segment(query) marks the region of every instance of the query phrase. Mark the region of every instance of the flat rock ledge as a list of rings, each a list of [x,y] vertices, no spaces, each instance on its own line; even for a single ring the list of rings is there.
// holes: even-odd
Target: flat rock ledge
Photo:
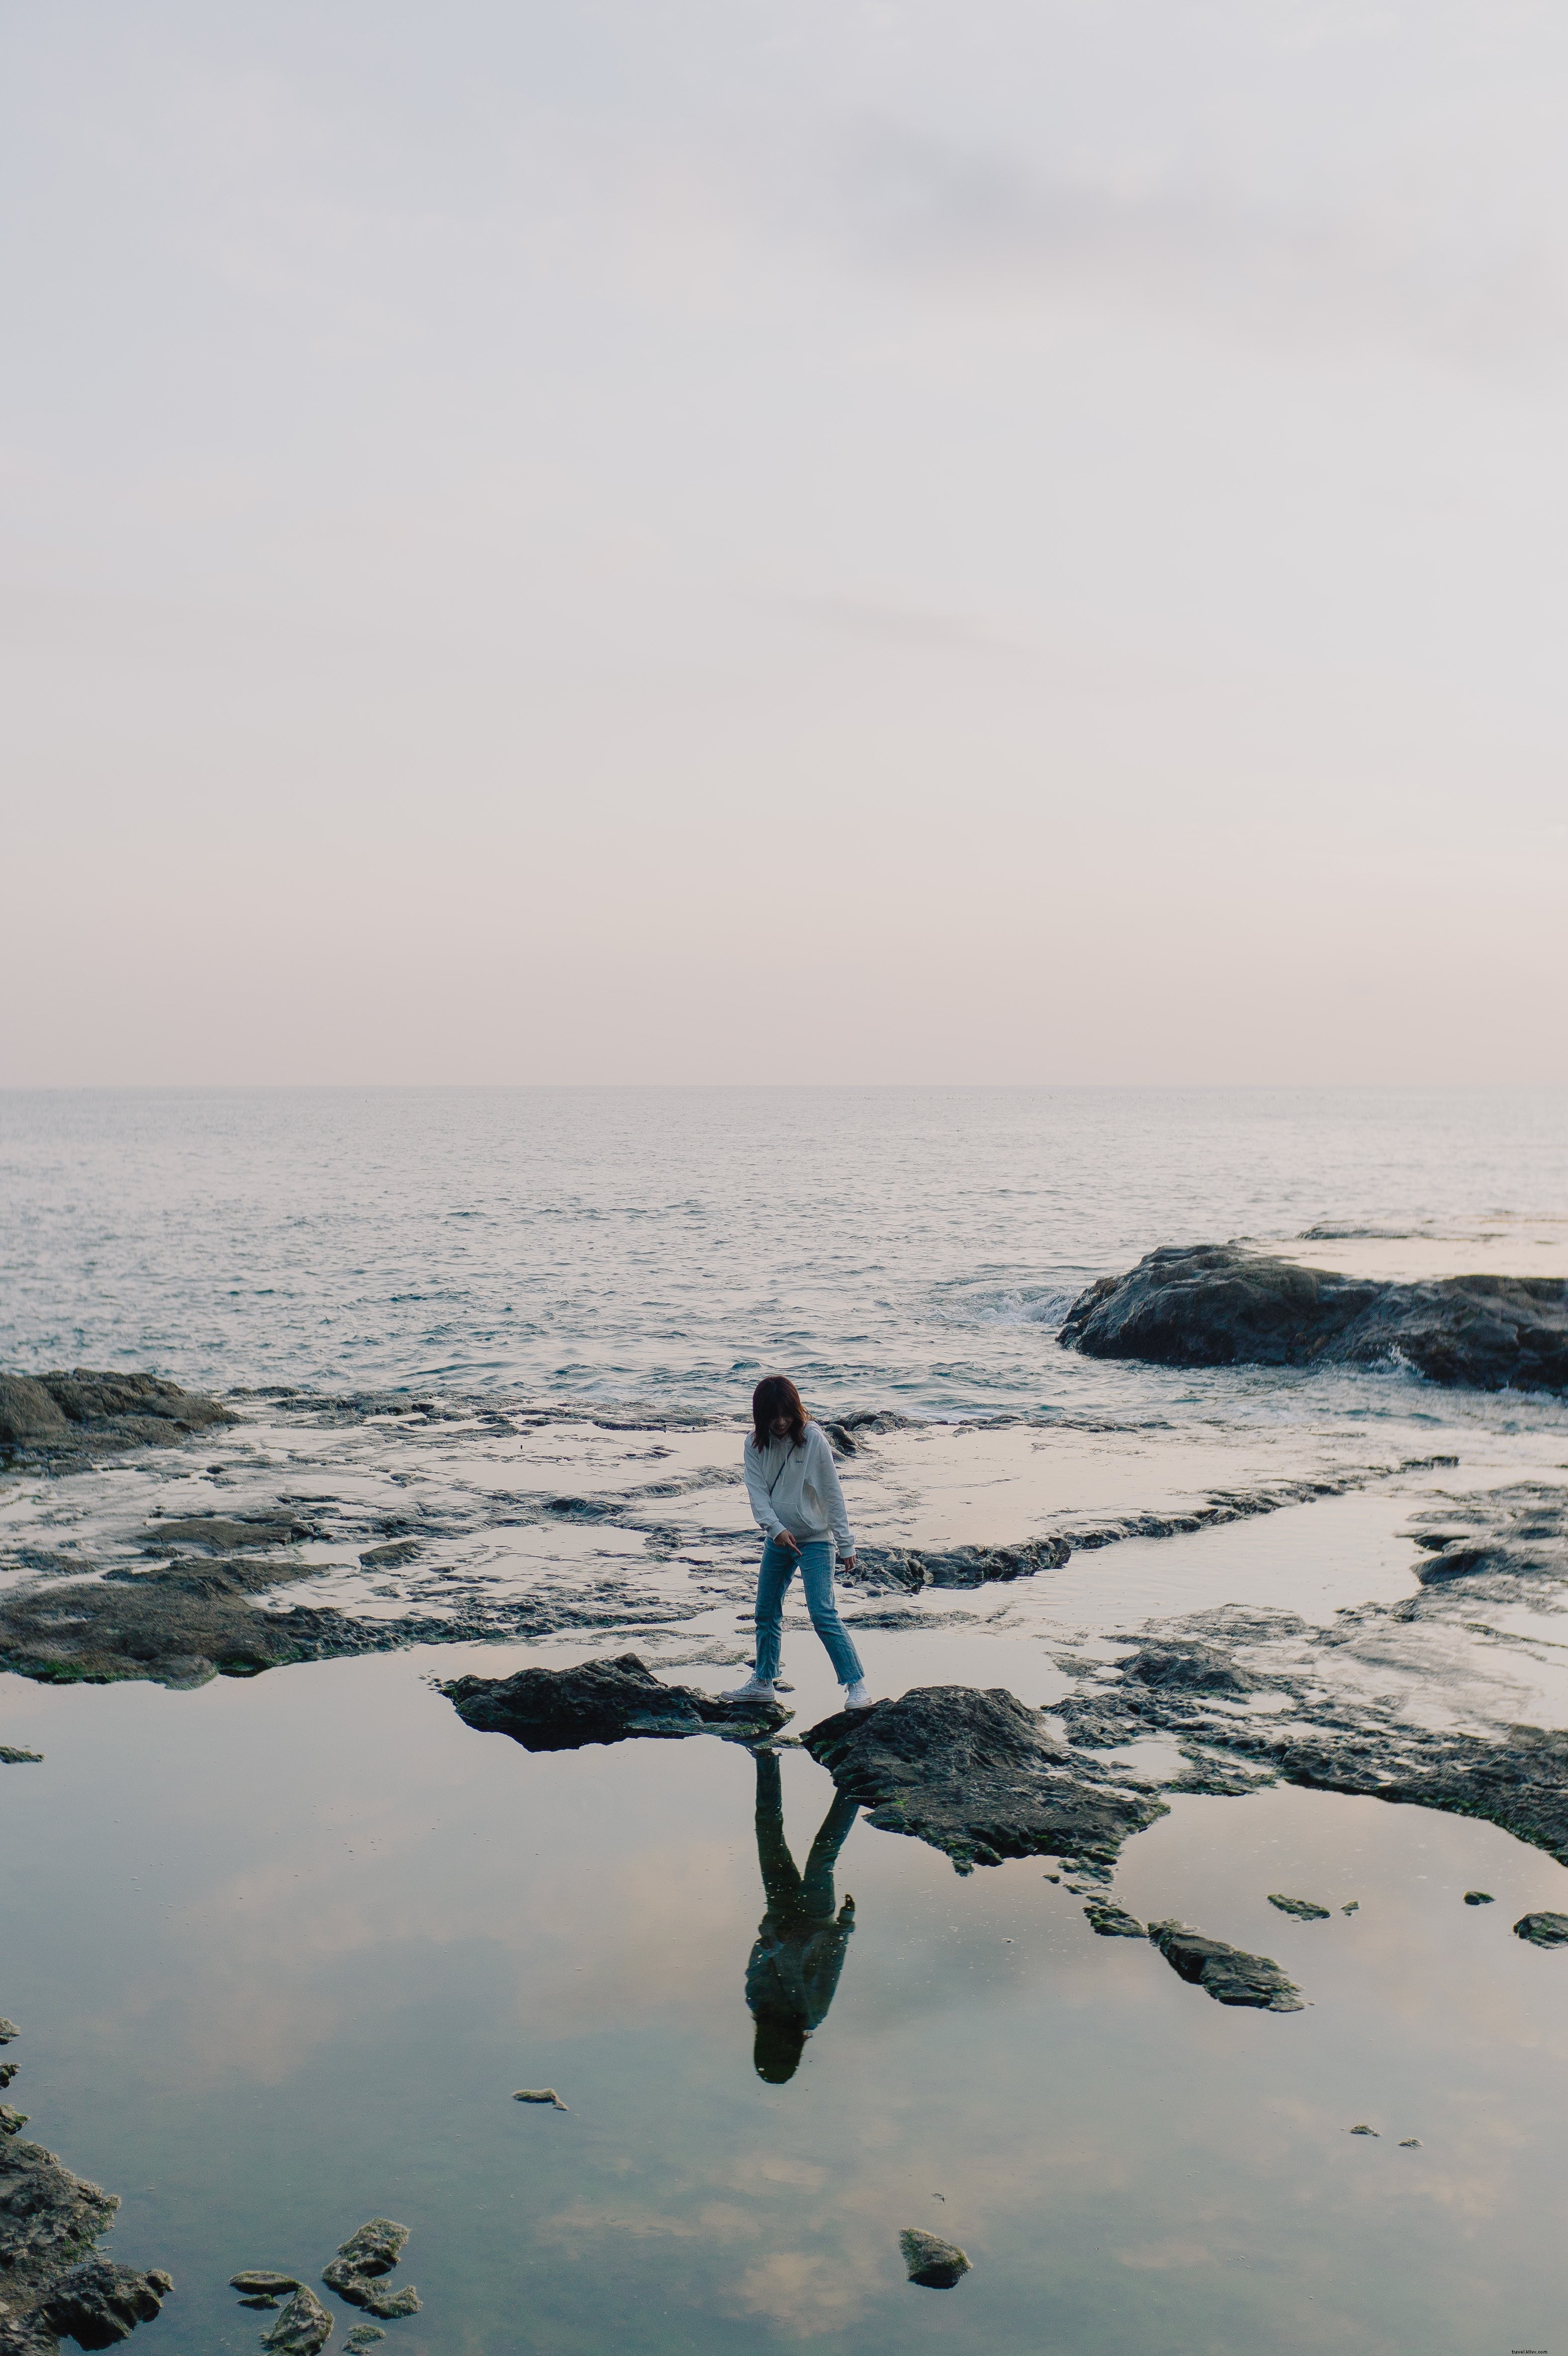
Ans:
[[[1304,2010],[1300,1991],[1274,1960],[1240,1950],[1174,1920],[1149,1924],[1148,1936],[1181,1977],[1202,1987],[1207,1994],[1222,2005],[1284,2012]]]
[[[793,1713],[776,1702],[724,1700],[690,1687],[664,1685],[635,1654],[628,1654],[558,1671],[532,1666],[504,1679],[466,1676],[441,1687],[465,1723],[476,1730],[503,1732],[532,1751],[556,1751],[638,1738],[671,1739],[708,1733],[744,1742],[762,1740],[786,1724]]]
[[[1058,1336],[1060,1344],[1091,1355],[1188,1367],[1252,1363],[1280,1365],[1403,1364],[1434,1382],[1485,1389],[1568,1391],[1568,1280],[1474,1275],[1413,1284],[1380,1283],[1302,1266],[1226,1244],[1159,1248],[1122,1276],[1101,1279],[1076,1300]]]
[[[838,1788],[867,1807],[872,1826],[919,1838],[948,1855],[961,1873],[1012,1857],[1049,1854],[1104,1868],[1113,1863],[1124,1840],[1167,1812],[1165,1802],[1063,1747],[1052,1738],[1040,1715],[1003,1689],[978,1690],[957,1686],[919,1688],[865,1710],[838,1712],[804,1734],[803,1747],[831,1772]]]
[[[239,1419],[221,1403],[150,1374],[78,1370],[29,1376],[0,1373],[0,1451],[23,1452],[59,1470],[69,1470],[102,1453],[134,1445],[168,1445],[210,1426],[233,1423]]]

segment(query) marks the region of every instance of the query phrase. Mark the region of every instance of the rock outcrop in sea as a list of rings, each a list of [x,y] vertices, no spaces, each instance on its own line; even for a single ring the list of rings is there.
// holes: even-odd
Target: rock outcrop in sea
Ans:
[[[763,1739],[785,1724],[793,1714],[781,1704],[751,1698],[735,1703],[690,1687],[662,1684],[635,1654],[556,1671],[531,1666],[508,1678],[462,1677],[442,1686],[466,1724],[478,1730],[504,1732],[531,1751],[557,1751],[640,1737],[676,1738],[708,1732],[745,1742]]]
[[[1123,1275],[1101,1279],[1076,1299],[1057,1338],[1089,1355],[1188,1366],[1212,1366],[1248,1363],[1283,1365],[1403,1364],[1435,1382],[1486,1389],[1568,1391],[1568,1280],[1476,1275],[1410,1284],[1385,1283],[1324,1271],[1231,1245],[1162,1246]]]
[[[1164,1802],[1061,1745],[1052,1737],[1041,1716],[1004,1690],[948,1687],[918,1688],[867,1709],[834,1713],[803,1736],[804,1748],[830,1772],[839,1790],[866,1806],[871,1826],[916,1837],[948,1854],[961,1873],[1013,1856],[1056,1855],[1109,1867],[1125,1839],[1167,1812]]]
[[[25,1450],[59,1470],[71,1470],[102,1453],[139,1444],[162,1445],[210,1426],[234,1423],[239,1419],[218,1401],[147,1373],[99,1372],[79,1368],[69,1374],[55,1372],[34,1377],[0,1373],[0,1446]]]

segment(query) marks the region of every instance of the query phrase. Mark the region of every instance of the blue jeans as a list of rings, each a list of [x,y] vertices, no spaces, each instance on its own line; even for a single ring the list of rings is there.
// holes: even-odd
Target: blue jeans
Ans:
[[[759,1681],[771,1683],[777,1675],[780,1658],[783,1600],[796,1566],[800,1566],[808,1610],[813,1627],[826,1647],[839,1681],[847,1687],[864,1677],[864,1670],[853,1643],[839,1616],[833,1594],[834,1547],[830,1539],[801,1541],[798,1555],[769,1538],[765,1546],[759,1573],[756,1609],[757,1647],[755,1673]]]

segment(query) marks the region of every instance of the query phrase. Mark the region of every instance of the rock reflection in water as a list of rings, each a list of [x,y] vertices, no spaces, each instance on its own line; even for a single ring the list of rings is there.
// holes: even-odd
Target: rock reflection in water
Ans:
[[[832,1875],[859,1804],[843,1793],[836,1795],[811,1845],[803,1875],[795,1865],[785,1837],[779,1763],[776,1753],[760,1750],[757,1754],[756,1823],[758,1859],[768,1905],[746,1968],[746,1996],[756,2022],[754,2061],[757,2075],[768,2083],[782,2084],[793,2078],[807,2039],[824,2020],[836,1990],[854,1919],[854,1899],[848,1894],[836,1911]]]

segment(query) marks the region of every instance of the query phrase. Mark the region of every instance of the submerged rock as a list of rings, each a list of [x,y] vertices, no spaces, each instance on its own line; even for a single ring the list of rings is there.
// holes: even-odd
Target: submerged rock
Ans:
[[[1003,1689],[981,1691],[957,1686],[920,1688],[867,1709],[835,1713],[805,1734],[804,1746],[831,1773],[839,1789],[866,1806],[871,1825],[922,1839],[950,1856],[961,1872],[1011,1857],[1047,1854],[1090,1866],[1112,1864],[1124,1839],[1167,1812],[1164,1801],[1133,1787],[1055,1741],[1038,1713]]]
[[[262,2346],[273,2351],[273,2356],[317,2356],[332,2334],[335,2319],[308,2286],[301,2284],[269,2330],[262,2335]]]
[[[1458,1495],[1412,1516],[1411,1537],[1427,1558],[1418,1565],[1415,1575],[1423,1587],[1440,1587],[1453,1580],[1502,1576],[1531,1580],[1568,1580],[1568,1486],[1523,1481],[1489,1491]]]
[[[174,2289],[173,2279],[160,2270],[146,2274],[95,2255],[56,2279],[36,2309],[38,2319],[57,2336],[70,2337],[86,2350],[101,2350],[128,2337],[139,2322],[149,2321],[160,2315],[163,2297]]]
[[[298,2278],[275,2271],[263,2269],[243,2270],[230,2278],[231,2286],[243,2293],[254,2296],[276,2297],[286,2296],[300,2287]]]
[[[530,1667],[507,1679],[464,1676],[441,1687],[467,1725],[478,1730],[504,1732],[532,1751],[553,1751],[642,1737],[676,1738],[709,1732],[746,1742],[786,1724],[793,1713],[778,1703],[754,1699],[733,1703],[685,1687],[663,1685],[634,1653],[558,1671]]]
[[[919,1591],[929,1587],[961,1589],[994,1582],[1009,1582],[1066,1563],[1072,1549],[1067,1538],[1054,1537],[1007,1546],[959,1546],[944,1549],[862,1547],[853,1573],[845,1575],[845,1582],[873,1591]]]
[[[1278,1893],[1268,1893],[1268,1902],[1279,1911],[1303,1921],[1330,1920],[1330,1910],[1314,1901],[1293,1898]]]
[[[562,2112],[566,2112],[569,2108],[561,2100],[553,2088],[539,2090],[518,2090],[511,2095],[514,2101],[531,2104],[548,2104]]]
[[[1223,2005],[1289,2012],[1304,2009],[1299,1990],[1273,1959],[1241,1951],[1175,1920],[1150,1923],[1147,1935],[1182,1977],[1201,1987],[1213,1998]]]
[[[898,2239],[909,2282],[922,2286],[950,2288],[956,2286],[965,2273],[972,2270],[972,2262],[962,2249],[922,2229],[903,2229]]]
[[[1525,1914],[1512,1926],[1515,1935],[1540,1947],[1552,1948],[1568,1945],[1568,1914],[1552,1912],[1539,1912]]]
[[[376,2325],[361,2324],[351,2328],[344,2341],[345,2349],[351,2351],[360,2351],[386,2339],[386,2333]]]
[[[338,2257],[324,2269],[322,2279],[345,2301],[380,2318],[390,2319],[403,2318],[421,2311],[422,2303],[416,2289],[411,2285],[393,2290],[381,2281],[355,2270],[346,2260]]]
[[[1415,1284],[1381,1283],[1312,1269],[1230,1245],[1158,1248],[1125,1274],[1099,1280],[1074,1301],[1058,1340],[1088,1355],[1181,1365],[1404,1363],[1436,1382],[1484,1388],[1568,1390],[1568,1281],[1473,1275]]]

